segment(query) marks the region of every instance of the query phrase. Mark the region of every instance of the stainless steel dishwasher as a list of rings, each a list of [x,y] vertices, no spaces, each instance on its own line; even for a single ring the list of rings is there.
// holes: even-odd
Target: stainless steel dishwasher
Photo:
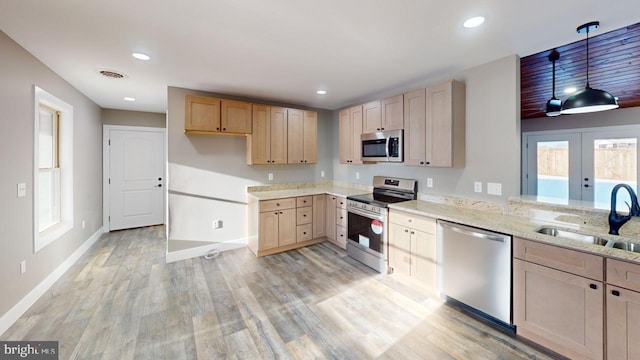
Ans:
[[[438,221],[438,238],[442,253],[442,292],[448,301],[476,314],[501,327],[511,331],[515,329],[512,324],[511,306],[512,302],[511,289],[512,282],[511,255],[511,236],[472,227],[444,221]]]

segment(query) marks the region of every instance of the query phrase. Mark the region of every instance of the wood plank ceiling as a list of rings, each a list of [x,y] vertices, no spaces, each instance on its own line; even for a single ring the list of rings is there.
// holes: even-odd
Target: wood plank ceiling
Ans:
[[[619,99],[620,107],[640,106],[640,22],[630,26],[595,36],[597,30],[589,34],[589,54],[590,60],[589,77],[590,87],[607,91]],[[521,58],[521,119],[528,119],[544,117],[547,102],[552,96],[552,64],[548,57],[552,49]],[[574,87],[579,91],[585,88],[586,80],[586,45],[585,34],[575,34],[583,40],[555,48],[561,54],[559,59],[556,63],[556,97],[564,101],[569,95],[564,93],[564,89]]]

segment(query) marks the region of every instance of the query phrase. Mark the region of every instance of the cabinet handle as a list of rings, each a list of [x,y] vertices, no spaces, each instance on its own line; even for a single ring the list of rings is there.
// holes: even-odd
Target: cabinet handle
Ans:
[[[411,223],[412,221],[412,219],[408,219],[408,222]]]
[[[306,217],[306,214],[303,214],[303,217]]]
[[[306,232],[303,232],[303,235],[306,235]]]
[[[385,130],[385,128],[381,128],[381,130]]]
[[[597,285],[595,284],[591,284],[588,286],[592,289],[597,289]]]
[[[226,128],[223,128],[223,131],[226,131]]]
[[[411,231],[412,236],[414,234],[416,233],[413,231]]]
[[[407,229],[404,230],[406,234],[407,233],[410,231]]]
[[[218,128],[217,126],[216,130],[220,130],[219,126]]]
[[[427,161],[426,164],[427,165],[429,165],[431,163]]]
[[[307,160],[304,160],[304,163],[307,163]]]
[[[278,212],[277,211],[273,214],[278,215]]]
[[[422,165],[424,165],[424,162],[422,161],[419,163]]]
[[[300,160],[301,163],[303,163],[303,160]]]
[[[283,214],[283,212],[279,212],[279,214]]]
[[[612,295],[616,296],[620,296],[620,292],[617,290],[612,290]]]
[[[375,130],[379,131],[382,129],[378,128]]]

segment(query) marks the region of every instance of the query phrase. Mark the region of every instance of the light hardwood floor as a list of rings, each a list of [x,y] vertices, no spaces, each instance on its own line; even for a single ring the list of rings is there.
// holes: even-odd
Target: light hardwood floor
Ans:
[[[229,251],[212,260],[198,258],[167,264],[164,258],[165,247],[164,226],[106,233],[38,302],[1,336],[1,340],[59,340],[61,359],[375,359],[552,359],[553,355],[545,354],[514,337],[500,332],[431,297],[408,279],[393,275],[380,275],[346,256],[344,251],[328,243],[256,259],[248,249]]]

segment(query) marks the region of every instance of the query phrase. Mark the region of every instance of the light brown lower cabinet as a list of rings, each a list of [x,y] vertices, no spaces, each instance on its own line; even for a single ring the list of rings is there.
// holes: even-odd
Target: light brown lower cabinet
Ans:
[[[325,240],[325,229],[324,218],[315,219],[314,213],[317,211],[324,215],[324,195],[315,195],[260,201],[250,197],[249,202],[248,229],[249,227],[248,246],[252,252],[258,256],[262,256],[294,249],[314,244]],[[322,227],[320,231],[316,226]]]
[[[313,195],[313,225],[312,229],[313,237],[314,238],[326,237],[326,199],[327,195],[321,194],[323,195]]]
[[[611,259],[607,259],[606,315],[607,327],[607,359],[611,360],[626,359],[640,359],[640,265]]]
[[[604,261],[602,257],[531,241],[514,238],[513,279],[513,315],[518,334],[571,359],[603,359],[604,353],[604,284],[603,279]],[[582,276],[568,271],[591,274],[595,279]]]
[[[346,228],[347,224],[346,197],[344,197],[333,195],[326,195],[326,218],[325,216],[326,224],[326,236],[329,241],[346,250],[347,237]]]
[[[393,269],[394,273],[404,274],[420,281],[435,291],[436,287],[436,220],[429,218],[412,214],[391,210],[389,218],[389,249],[388,247],[389,266]]]

